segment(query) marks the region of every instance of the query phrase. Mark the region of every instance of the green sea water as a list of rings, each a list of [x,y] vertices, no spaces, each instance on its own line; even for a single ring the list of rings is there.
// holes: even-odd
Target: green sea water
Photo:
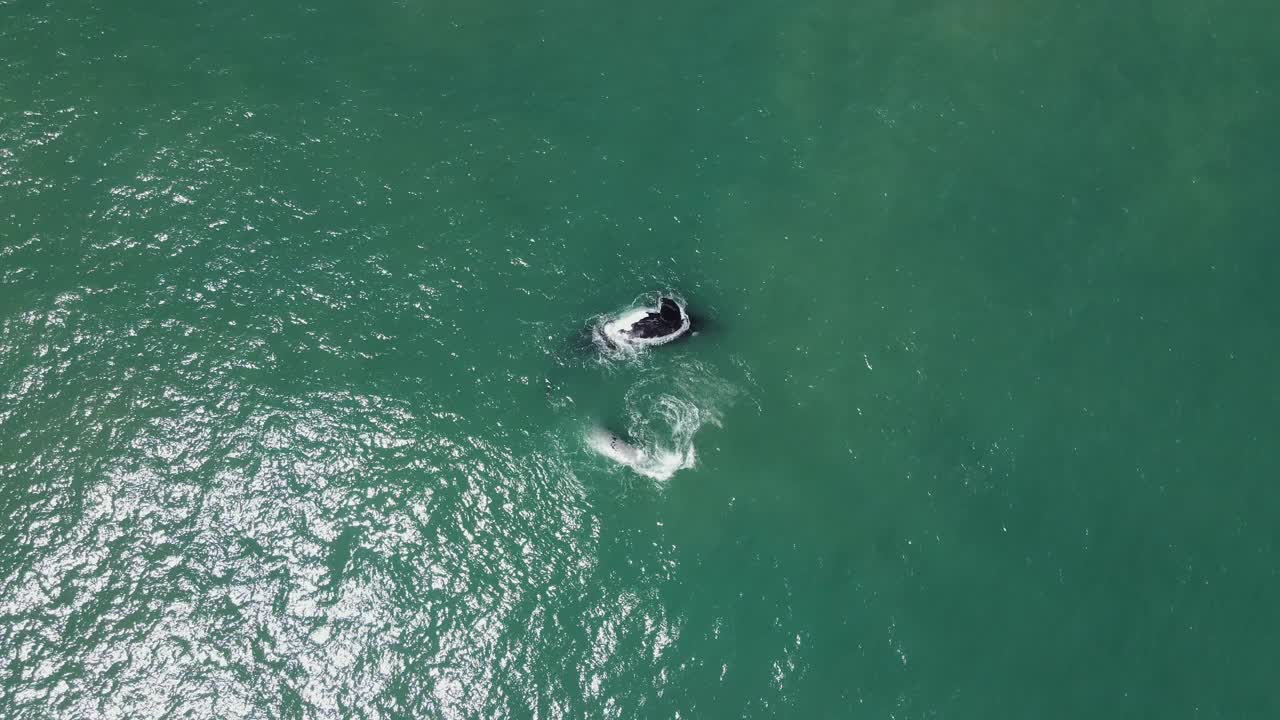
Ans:
[[[16,720],[102,718],[1273,718],[1280,715],[1277,399],[1280,142],[1280,5],[1258,2],[647,2],[126,2],[0,0],[0,717]],[[593,318],[659,289],[679,292],[705,321],[696,337],[633,358],[604,356],[581,336]],[[594,453],[586,435],[603,425],[665,461],[641,473]]]

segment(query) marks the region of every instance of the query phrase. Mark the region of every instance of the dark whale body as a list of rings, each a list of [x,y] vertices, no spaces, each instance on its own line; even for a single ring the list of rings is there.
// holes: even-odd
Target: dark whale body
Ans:
[[[630,330],[631,334],[637,337],[648,339],[659,338],[679,332],[682,324],[682,314],[680,306],[671,298],[663,297],[660,301],[659,311],[655,313],[651,312],[644,318],[634,323]]]
[[[596,327],[596,335],[609,347],[615,349],[637,350],[641,348],[666,344],[689,334],[692,328],[692,320],[681,303],[670,296],[659,296],[657,306],[632,308],[612,318],[607,318]]]

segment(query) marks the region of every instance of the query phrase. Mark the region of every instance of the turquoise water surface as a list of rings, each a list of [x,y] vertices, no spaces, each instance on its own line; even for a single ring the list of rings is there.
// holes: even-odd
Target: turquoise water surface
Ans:
[[[175,3],[0,0],[0,717],[21,720],[100,718],[1271,718],[1280,716],[1277,405],[1280,119],[1280,6],[1270,3],[648,2]],[[593,319],[659,289],[679,292],[705,321],[696,337],[634,357],[603,355],[583,335]],[[633,441],[651,462],[628,468],[592,451],[592,428],[607,428]]]

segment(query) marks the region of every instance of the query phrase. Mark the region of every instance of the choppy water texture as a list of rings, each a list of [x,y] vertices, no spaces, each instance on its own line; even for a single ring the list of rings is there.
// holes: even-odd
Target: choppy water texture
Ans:
[[[1279,621],[1276,298],[1280,11],[1274,3],[641,2],[107,3],[0,1],[0,714],[7,718],[1266,718],[1280,715],[1275,685]],[[593,316],[662,287],[678,290],[711,321],[699,336],[635,359],[599,358],[580,335]],[[586,438],[606,426],[676,463],[646,476],[592,453]]]

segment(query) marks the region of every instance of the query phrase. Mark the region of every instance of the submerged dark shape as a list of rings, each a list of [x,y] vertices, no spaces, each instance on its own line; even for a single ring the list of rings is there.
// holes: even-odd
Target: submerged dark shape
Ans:
[[[598,328],[598,335],[608,345],[615,348],[627,348],[634,349],[665,344],[686,335],[691,329],[692,321],[682,304],[673,297],[663,295],[658,297],[658,306],[633,308],[613,318],[607,318]]]

